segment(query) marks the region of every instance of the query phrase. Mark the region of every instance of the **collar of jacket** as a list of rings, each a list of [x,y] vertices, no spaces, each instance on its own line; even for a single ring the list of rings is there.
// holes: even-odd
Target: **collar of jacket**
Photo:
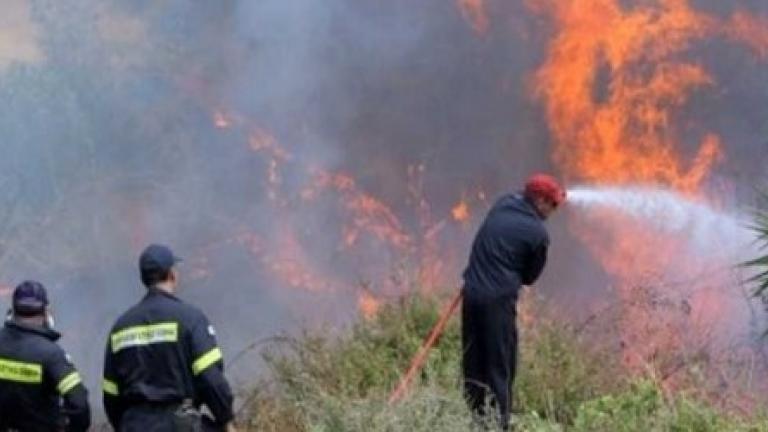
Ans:
[[[176,296],[163,290],[159,289],[155,287],[150,287],[145,297],[146,298],[147,298],[155,296],[163,296],[171,299],[176,301],[180,301]]]
[[[513,195],[526,205],[528,209],[530,214],[541,220],[545,220],[539,212],[532,200],[525,196],[523,192],[520,192]]]
[[[44,327],[25,324],[11,320],[5,322],[5,327],[13,330],[21,332],[26,333],[36,334],[43,337],[55,342],[61,337],[61,334],[55,330]]]

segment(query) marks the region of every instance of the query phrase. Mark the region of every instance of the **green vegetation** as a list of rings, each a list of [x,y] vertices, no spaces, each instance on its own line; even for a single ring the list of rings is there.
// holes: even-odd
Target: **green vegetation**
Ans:
[[[750,282],[755,283],[755,289],[754,293],[756,297],[760,298],[764,303],[768,303],[768,210],[758,210],[755,214],[754,219],[754,223],[752,227],[755,232],[760,249],[763,253],[752,261],[745,263],[746,267],[754,269],[757,273]],[[768,194],[764,198],[768,203]]]
[[[413,297],[385,307],[374,321],[358,323],[345,334],[332,336],[322,332],[311,332],[275,344],[263,353],[267,366],[265,378],[256,386],[242,415],[242,430],[281,432],[326,432],[472,431],[472,420],[462,400],[460,382],[460,344],[458,319],[453,319],[407,398],[395,406],[388,406],[386,399],[436,319],[440,309],[436,301]],[[616,353],[594,347],[581,330],[552,317],[545,306],[526,304],[524,317],[536,317],[521,320],[521,364],[516,385],[516,431],[630,432],[737,431],[768,432],[768,421],[737,416],[718,410],[696,395],[704,393],[678,389],[672,392],[651,377],[630,377],[621,367]]]

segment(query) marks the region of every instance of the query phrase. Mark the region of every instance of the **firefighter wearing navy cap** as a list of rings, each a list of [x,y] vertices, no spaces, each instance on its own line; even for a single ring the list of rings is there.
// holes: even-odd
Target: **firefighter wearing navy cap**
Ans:
[[[83,385],[81,377],[65,353],[56,343],[61,335],[53,329],[47,293],[43,285],[33,281],[27,281],[16,287],[13,294],[12,309],[4,327],[0,332],[0,431],[39,432],[86,431],[90,425],[90,413],[87,391]]]
[[[481,416],[486,415],[484,408],[488,402],[495,407],[502,429],[506,431],[509,426],[511,402],[511,386],[514,379],[517,353],[516,304],[520,288],[524,285],[531,285],[537,280],[546,265],[549,237],[543,222],[565,201],[566,192],[553,177],[538,173],[527,180],[523,192],[504,196],[497,201],[490,211],[475,238],[468,265],[464,273],[462,325],[463,368],[465,396],[471,409]]]
[[[110,423],[117,431],[126,432],[221,430],[233,430],[233,396],[224,375],[222,353],[216,342],[214,329],[201,311],[175,298],[179,278],[175,266],[179,260],[166,246],[150,245],[141,255],[139,263],[142,281],[148,291],[140,302],[121,316],[113,327],[108,338],[105,358],[103,388],[104,406]],[[201,405],[206,406],[215,419],[200,416]]]

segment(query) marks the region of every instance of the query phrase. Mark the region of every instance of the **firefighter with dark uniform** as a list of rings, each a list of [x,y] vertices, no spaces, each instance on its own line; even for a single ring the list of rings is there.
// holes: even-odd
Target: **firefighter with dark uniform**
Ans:
[[[79,374],[65,353],[56,343],[61,335],[53,329],[47,293],[42,284],[32,281],[22,282],[14,291],[10,315],[0,333],[0,431],[37,432],[84,432],[90,427],[90,413],[87,391]]]
[[[521,286],[532,284],[539,278],[546,264],[550,238],[543,223],[565,200],[566,192],[553,177],[538,173],[528,178],[523,192],[506,195],[499,199],[491,209],[475,238],[468,265],[464,273],[462,320],[463,371],[465,396],[472,411],[480,417],[486,416],[485,408],[489,403],[495,408],[501,428],[506,431],[509,426],[511,402],[511,388],[515,375],[517,351],[516,304]]]
[[[142,282],[147,288],[147,293],[140,302],[121,316],[113,327],[108,338],[105,358],[103,388],[103,402],[109,421],[115,430],[122,432],[154,432],[213,430],[233,431],[233,397],[223,370],[222,352],[217,345],[214,329],[201,311],[175,297],[178,275],[175,266],[179,260],[168,247],[153,244],[144,250],[139,261]],[[202,404],[207,407],[215,419],[199,414]]]

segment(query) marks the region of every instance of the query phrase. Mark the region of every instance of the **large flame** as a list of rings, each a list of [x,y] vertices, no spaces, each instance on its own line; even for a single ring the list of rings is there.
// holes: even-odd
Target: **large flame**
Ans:
[[[764,58],[768,49],[766,20],[738,11],[726,20],[697,11],[685,0],[663,0],[639,2],[631,8],[618,0],[529,0],[528,4],[535,12],[550,15],[556,27],[556,34],[549,46],[547,59],[535,76],[535,93],[543,100],[555,146],[554,160],[569,180],[610,185],[639,184],[667,187],[702,199],[704,183],[715,164],[724,156],[720,136],[704,126],[680,127],[686,104],[695,92],[709,90],[718,84],[702,64],[685,57],[694,42],[712,37],[724,37],[748,47],[759,58]],[[616,212],[605,211],[595,215],[591,224],[580,223],[575,229],[610,274],[618,279],[618,293],[627,309],[623,315],[623,335],[626,342],[625,356],[631,365],[646,366],[660,353],[683,341],[678,330],[671,322],[650,317],[647,312],[656,304],[643,300],[649,284],[661,285],[660,275],[674,273],[685,278],[704,264],[687,257],[683,239],[664,237]],[[711,302],[712,291],[703,286],[700,295],[693,295],[690,302],[700,306],[713,318],[722,313],[725,302]],[[690,280],[688,288],[700,282]],[[728,295],[721,290],[719,296]]]
[[[664,185],[686,192],[697,191],[713,165],[722,154],[719,135],[701,130],[698,150],[687,162],[681,151],[681,131],[674,127],[675,115],[695,90],[715,85],[714,79],[701,65],[680,56],[697,40],[722,34],[744,43],[759,55],[765,56],[768,51],[768,20],[750,17],[746,12],[736,12],[730,20],[722,21],[692,9],[686,0],[662,0],[627,9],[616,0],[584,0],[544,1],[528,0],[534,9],[551,13],[559,31],[550,46],[548,59],[537,73],[536,91],[545,102],[550,126],[556,142],[555,160],[569,177],[596,183],[651,183]]]

